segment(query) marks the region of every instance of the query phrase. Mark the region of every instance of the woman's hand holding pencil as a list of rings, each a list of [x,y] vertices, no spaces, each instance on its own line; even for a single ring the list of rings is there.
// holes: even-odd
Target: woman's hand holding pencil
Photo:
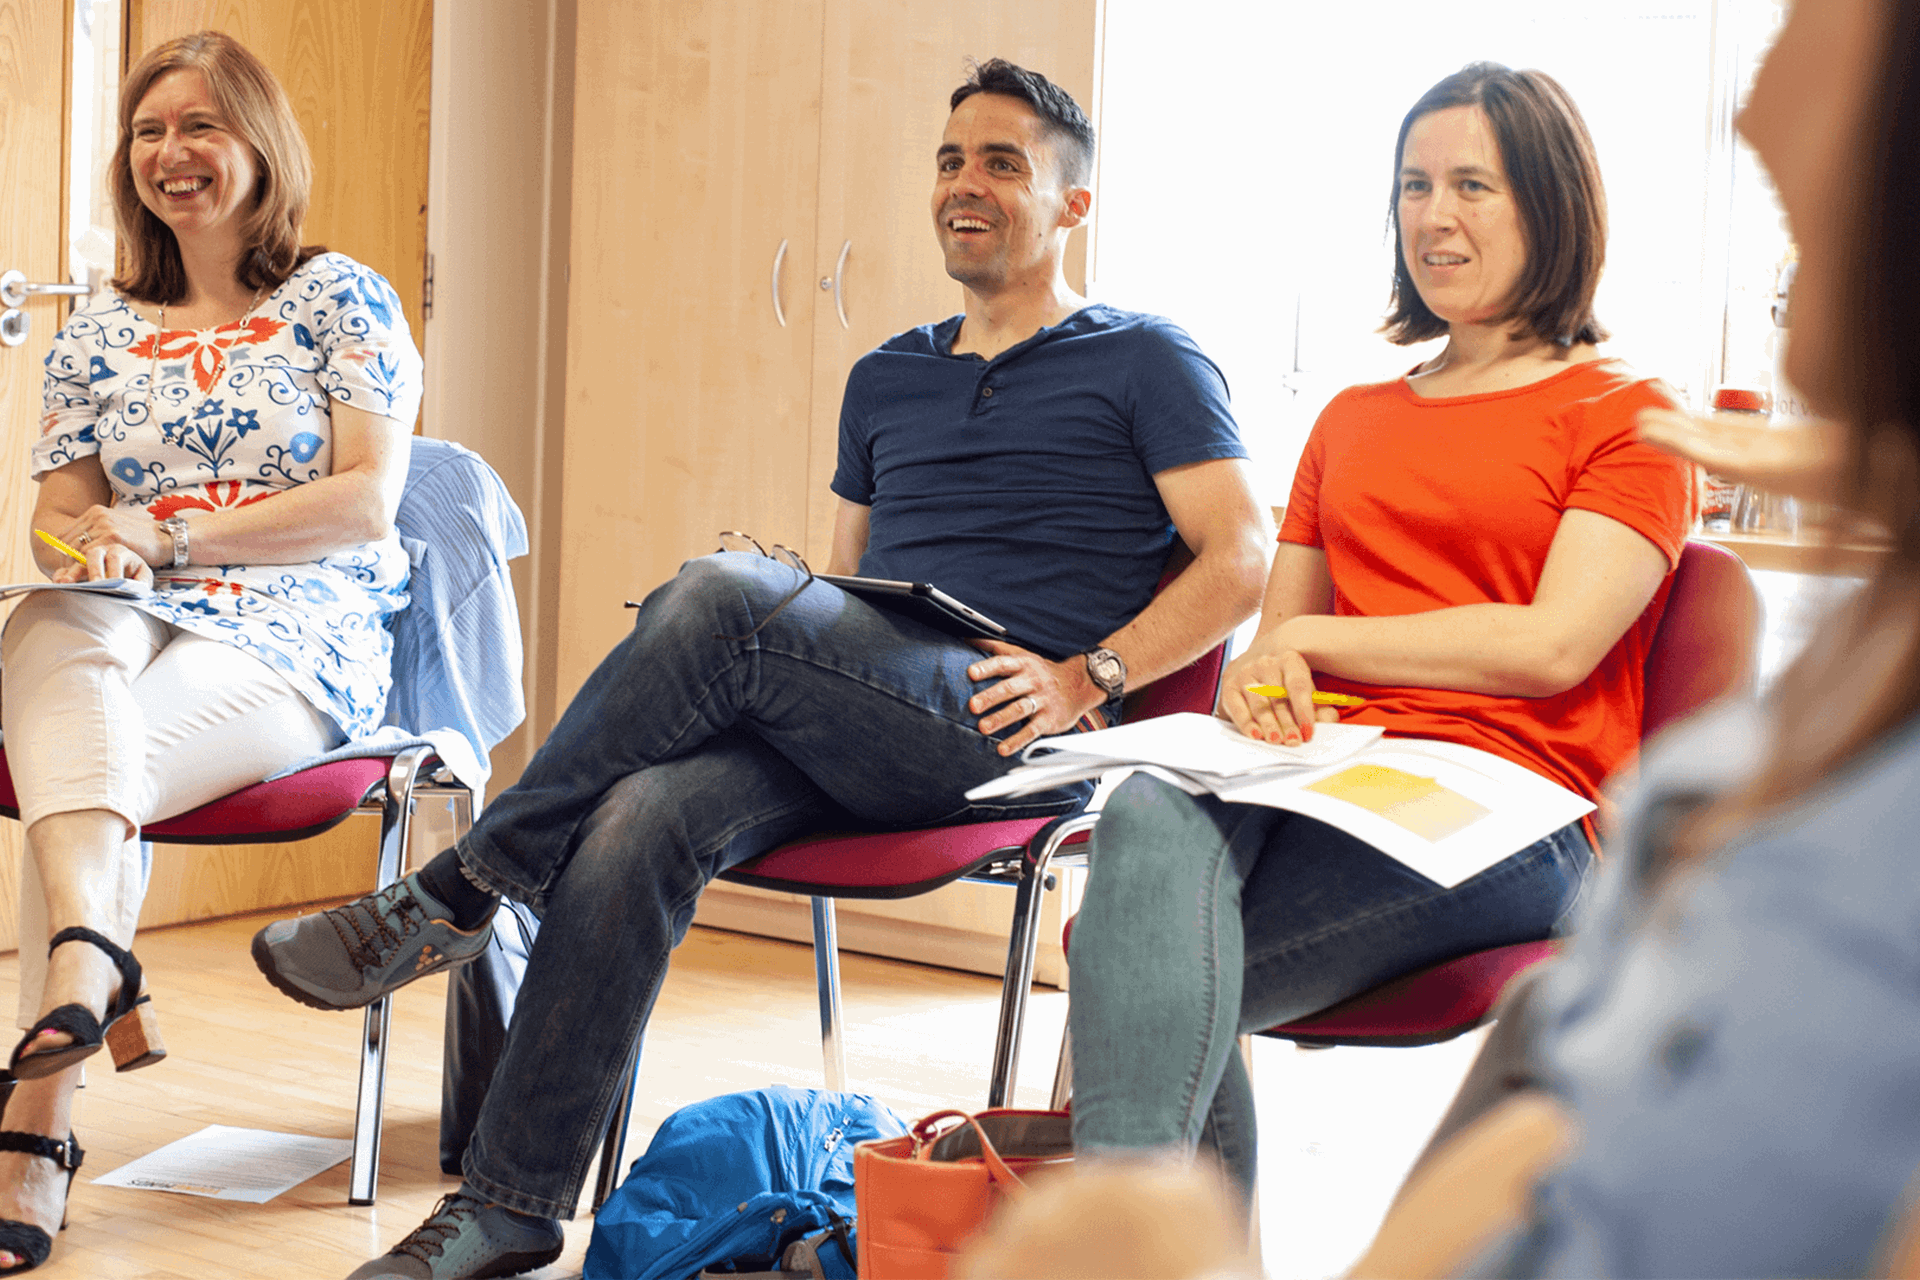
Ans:
[[[1229,664],[1225,673],[1218,714],[1232,722],[1239,731],[1252,739],[1286,745],[1297,745],[1312,738],[1314,722],[1335,722],[1341,708],[1361,705],[1365,700],[1352,695],[1320,692],[1314,688],[1312,673],[1304,657],[1295,650],[1267,651],[1258,638],[1246,653]]]

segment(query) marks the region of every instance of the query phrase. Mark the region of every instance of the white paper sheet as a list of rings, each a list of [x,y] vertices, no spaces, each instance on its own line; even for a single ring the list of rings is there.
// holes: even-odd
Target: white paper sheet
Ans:
[[[1224,800],[1282,808],[1314,817],[1352,833],[1443,887],[1450,888],[1594,810],[1593,803],[1511,761],[1456,744],[1420,739],[1384,739],[1357,760],[1223,788],[1216,793]],[[1438,839],[1421,836],[1373,812],[1308,789],[1357,763],[1379,766],[1429,780],[1485,810],[1481,816]]]
[[[1249,779],[1276,771],[1287,772],[1334,763],[1362,751],[1384,733],[1380,727],[1331,723],[1317,725],[1312,741],[1291,747],[1254,741],[1215,717],[1193,713],[1178,713],[1094,732],[1055,736],[1035,741],[1022,753],[1023,765],[966,793],[969,799],[982,800],[1052,789],[1074,781],[1101,777],[1119,766],[1155,765],[1180,776],[1167,778],[1195,795],[1217,789],[1229,779]]]
[[[1042,739],[1024,753],[1028,762],[966,794],[976,800],[1051,788],[1079,778],[1103,779],[1089,810],[1097,810],[1125,774],[1146,771],[1193,795],[1214,794],[1227,801],[1286,809],[1313,817],[1349,832],[1445,888],[1453,886],[1593,810],[1593,803],[1518,764],[1473,748],[1425,739],[1383,738],[1377,726],[1319,724],[1312,742],[1292,749],[1251,741],[1212,716],[1176,714],[1098,732]]]
[[[93,1179],[93,1185],[168,1192],[250,1203],[263,1203],[349,1158],[352,1141],[212,1125]]]

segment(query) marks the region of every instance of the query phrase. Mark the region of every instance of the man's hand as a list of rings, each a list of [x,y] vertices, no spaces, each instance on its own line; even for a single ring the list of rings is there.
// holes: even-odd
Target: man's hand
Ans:
[[[970,643],[990,656],[968,667],[968,676],[977,682],[1000,678],[969,700],[969,710],[983,718],[977,723],[981,734],[990,736],[1023,720],[1025,725],[999,743],[997,750],[1003,756],[1011,756],[1038,738],[1069,730],[1082,715],[1104,703],[1107,694],[1090,680],[1083,656],[1075,655],[1057,664],[1015,645],[989,640],[975,640]]]

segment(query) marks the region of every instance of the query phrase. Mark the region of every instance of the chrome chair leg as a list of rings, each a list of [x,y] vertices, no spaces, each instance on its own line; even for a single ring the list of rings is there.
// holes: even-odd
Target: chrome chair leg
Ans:
[[[372,1205],[376,1194],[385,1079],[391,1020],[391,997],[383,997],[367,1007],[349,1178],[349,1202],[356,1205]],[[430,748],[416,747],[396,757],[389,769],[382,812],[382,827],[376,870],[376,892],[399,880],[407,849],[415,786],[427,761],[434,757]]]
[[[823,1062],[826,1089],[838,1092],[846,1088],[847,1076],[844,1040],[840,978],[837,956],[837,928],[835,906],[831,898],[816,895],[811,898],[816,980],[820,1009]]]
[[[635,1040],[630,1052],[622,1087],[616,1095],[608,1117],[591,1204],[591,1212],[596,1213],[616,1189],[620,1181],[622,1161],[638,1084],[638,1074],[645,1034]]]
[[[383,996],[367,1007],[355,1119],[349,1182],[349,1204],[370,1205],[375,1202],[379,1161],[386,1058],[391,1022],[391,996]]]
[[[1092,826],[1098,815],[1084,813],[1058,818],[1036,834],[1023,861],[1016,892],[988,1098],[988,1107],[1007,1106],[1015,1089],[1027,998],[1031,986],[1038,943],[1038,924],[1053,858],[1068,838]]]
[[[1072,1096],[1072,1055],[1070,1029],[1063,1028],[1060,1049],[1048,1107],[1053,1110],[1060,1110],[1066,1107]]]

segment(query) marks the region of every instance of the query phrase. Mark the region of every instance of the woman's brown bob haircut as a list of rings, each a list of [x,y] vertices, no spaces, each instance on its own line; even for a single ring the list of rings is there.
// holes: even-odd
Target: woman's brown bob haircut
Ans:
[[[228,130],[251,147],[259,175],[253,205],[240,231],[247,249],[236,266],[237,283],[250,289],[277,288],[303,262],[324,250],[319,246],[300,246],[299,237],[310,199],[312,166],[308,147],[286,95],[272,73],[242,45],[220,31],[202,31],[155,46],[130,71],[121,88],[118,114],[119,136],[108,173],[126,271],[111,284],[130,297],[161,304],[181,302],[187,295],[187,278],[173,232],[141,203],[130,168],[133,116],[155,81],[179,69],[200,72]]]
[[[1525,269],[1500,322],[1516,321],[1519,332],[1562,347],[1603,341],[1609,335],[1593,316],[1593,300],[1604,264],[1607,227],[1605,195],[1591,138],[1576,106],[1558,82],[1540,71],[1515,71],[1498,64],[1479,61],[1442,80],[1425,93],[1403,119],[1394,149],[1394,193],[1390,208],[1396,262],[1391,312],[1382,328],[1392,342],[1407,345],[1444,335],[1449,326],[1422,301],[1404,258],[1399,222],[1399,173],[1407,136],[1414,122],[1432,112],[1466,105],[1480,108],[1492,125],[1528,247]]]

